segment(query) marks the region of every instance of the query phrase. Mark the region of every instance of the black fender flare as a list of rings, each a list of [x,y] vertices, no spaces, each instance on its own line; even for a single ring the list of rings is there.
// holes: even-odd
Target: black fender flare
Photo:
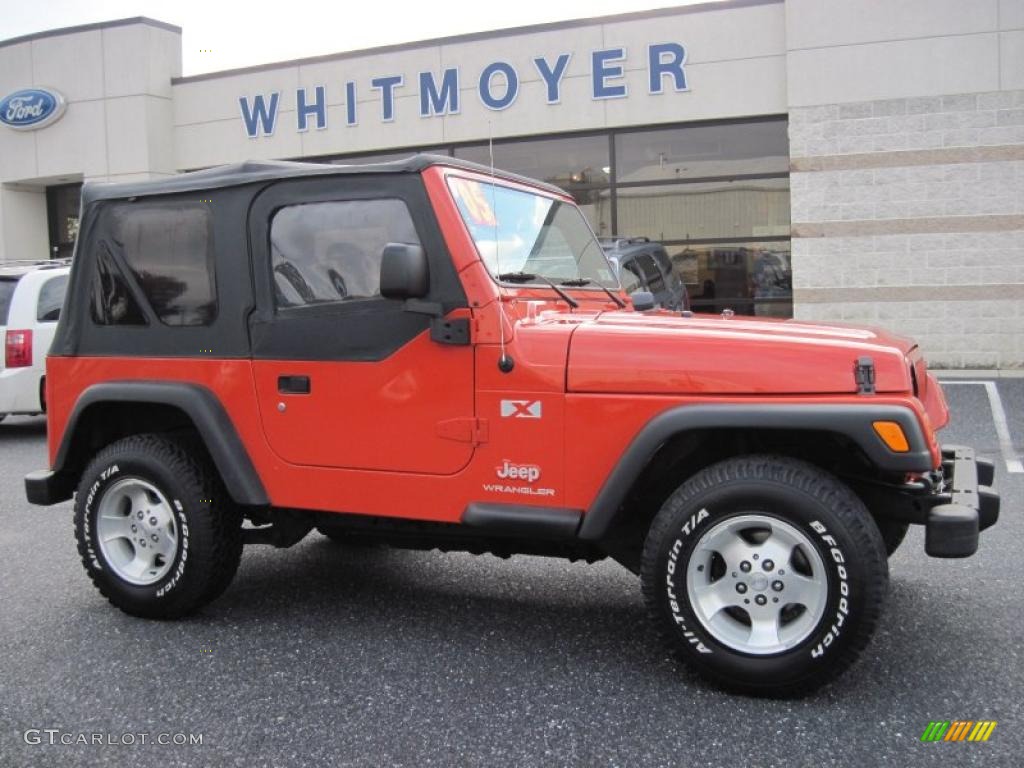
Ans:
[[[885,472],[926,472],[934,468],[930,449],[916,414],[908,407],[865,403],[864,405],[842,404],[833,405],[737,404],[681,406],[664,411],[650,420],[633,439],[606,480],[584,517],[578,533],[579,539],[600,541],[610,529],[625,498],[635,480],[666,441],[683,432],[700,429],[775,429],[823,431],[841,434],[851,439],[861,448],[876,467]],[[909,444],[908,452],[897,453],[888,448],[874,430],[872,422],[881,420],[900,423]]]
[[[112,381],[92,385],[83,391],[76,402],[65,428],[51,473],[55,479],[64,474],[74,435],[82,416],[90,406],[102,403],[117,403],[158,404],[178,408],[192,421],[212,459],[231,497],[238,505],[263,506],[270,504],[267,493],[233,424],[223,406],[211,390],[203,386],[185,382],[145,381]],[[66,479],[61,485],[68,486]]]

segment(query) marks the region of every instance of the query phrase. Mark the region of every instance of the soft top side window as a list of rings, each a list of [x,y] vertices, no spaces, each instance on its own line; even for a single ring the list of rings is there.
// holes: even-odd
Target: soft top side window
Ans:
[[[381,258],[385,245],[390,242],[420,244],[408,207],[402,200],[381,199],[316,202],[286,206],[277,210],[271,222],[270,245],[275,301],[278,310],[326,304],[381,299],[379,288]]]

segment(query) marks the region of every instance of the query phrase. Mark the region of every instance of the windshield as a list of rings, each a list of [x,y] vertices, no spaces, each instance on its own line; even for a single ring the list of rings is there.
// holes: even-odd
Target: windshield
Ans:
[[[481,258],[492,276],[522,274],[517,284],[544,284],[544,280],[531,280],[528,276],[541,276],[553,282],[585,281],[619,290],[618,280],[583,215],[576,206],[548,197],[505,187],[456,177],[449,177],[449,187]]]

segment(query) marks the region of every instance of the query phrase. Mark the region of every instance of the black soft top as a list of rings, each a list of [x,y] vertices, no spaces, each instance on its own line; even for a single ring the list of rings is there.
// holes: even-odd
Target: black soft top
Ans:
[[[82,206],[98,200],[119,199],[229,187],[270,180],[312,176],[417,173],[430,166],[441,165],[490,174],[489,167],[444,155],[416,154],[397,161],[359,165],[344,165],[283,161],[249,161],[180,174],[161,179],[140,182],[118,183],[86,182],[82,190]],[[537,180],[501,171],[494,170],[495,177],[527,184],[564,196],[564,190]]]

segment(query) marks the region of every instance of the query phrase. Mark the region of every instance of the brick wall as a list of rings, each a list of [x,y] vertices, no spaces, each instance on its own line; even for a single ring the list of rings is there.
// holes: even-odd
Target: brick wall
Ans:
[[[932,364],[944,367],[1024,368],[1024,90],[900,99],[790,109],[791,170],[795,315],[799,318],[877,323],[918,338]]]

